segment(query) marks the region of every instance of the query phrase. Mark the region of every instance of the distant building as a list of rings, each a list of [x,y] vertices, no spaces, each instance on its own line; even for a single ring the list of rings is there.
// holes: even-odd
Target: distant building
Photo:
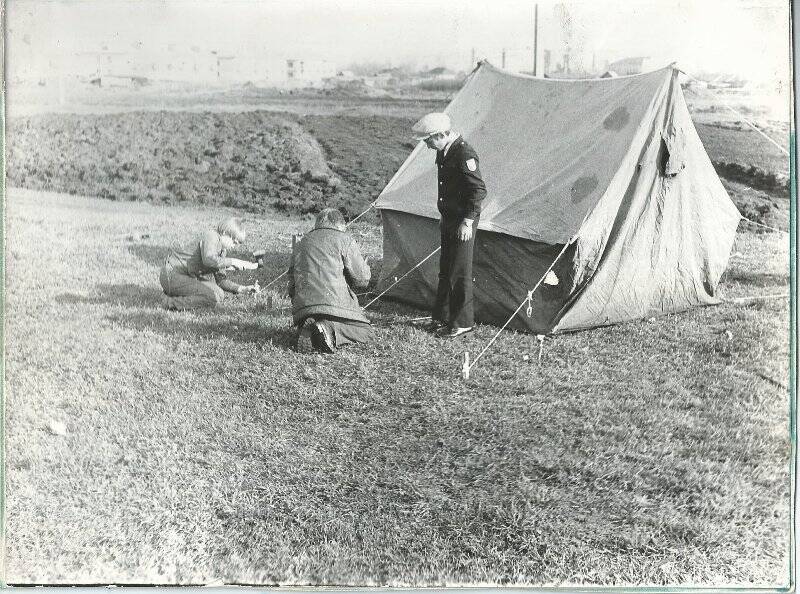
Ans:
[[[400,68],[394,67],[396,68],[385,68],[379,71],[364,77],[363,82],[368,86],[380,88],[387,88],[399,86],[406,78],[406,76]]]
[[[680,85],[684,88],[695,89],[706,89],[709,87],[709,83],[707,81],[688,78]]]
[[[287,59],[285,73],[280,73],[270,81],[279,84],[283,83],[292,86],[315,86],[321,84],[324,80],[335,76],[337,71],[333,63],[323,60],[311,60]]]
[[[171,43],[166,51],[148,51],[139,49],[119,51],[115,50],[86,51],[75,54],[69,65],[69,74],[90,79],[112,79],[129,78],[202,84],[233,84],[249,82],[278,86],[312,86],[321,85],[324,79],[335,76],[336,68],[331,62],[320,60],[288,59],[274,56],[221,54],[215,51],[203,51],[195,47],[188,51],[181,51]]]
[[[69,74],[83,78],[100,79],[101,86],[104,80],[116,82],[115,86],[121,84],[120,79],[140,79],[203,83],[208,82],[215,82],[219,79],[218,56],[211,52],[158,52],[138,50],[132,51],[105,50],[76,53],[71,63]]]
[[[438,67],[422,72],[410,78],[407,82],[412,85],[422,85],[434,83],[453,83],[464,78],[464,74],[449,69],[444,67]]]
[[[458,79],[458,73],[447,68],[443,67],[436,67],[422,74],[427,80],[438,81],[448,81]]]
[[[740,89],[747,86],[747,81],[735,76],[727,74],[720,74],[707,81],[707,88],[712,89]]]
[[[8,80],[17,83],[47,84],[51,81],[74,79],[102,86],[136,86],[151,81],[190,83],[201,85],[221,85],[240,84],[248,82],[279,87],[322,86],[325,80],[336,76],[336,66],[332,62],[270,53],[267,49],[256,53],[242,54],[224,53],[201,49],[198,45],[188,46],[171,43],[159,47],[145,42],[123,43],[114,40],[92,45],[83,41],[68,49],[49,54],[38,51],[28,42],[17,44],[14,49],[14,59],[9,63]]]
[[[608,64],[606,70],[612,71],[616,73],[620,76],[639,74],[643,72],[649,59],[648,57],[631,57],[615,61]]]

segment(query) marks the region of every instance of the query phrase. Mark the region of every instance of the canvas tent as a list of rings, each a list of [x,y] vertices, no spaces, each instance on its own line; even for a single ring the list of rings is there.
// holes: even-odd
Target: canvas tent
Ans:
[[[718,303],[715,290],[730,253],[740,216],[717,176],[692,123],[674,67],[626,77],[569,81],[537,78],[506,72],[484,62],[476,69],[447,108],[455,129],[476,149],[487,190],[477,234],[474,262],[474,296],[477,321],[503,325],[561,252],[553,269],[558,284],[541,284],[532,297],[530,317],[524,307],[509,326],[542,334],[575,330],[684,310],[694,306]],[[439,246],[436,169],[433,152],[419,143],[380,195],[375,205],[383,214],[384,258],[379,290],[388,287]],[[438,276],[438,254],[391,289],[386,296],[428,309],[433,304]]]

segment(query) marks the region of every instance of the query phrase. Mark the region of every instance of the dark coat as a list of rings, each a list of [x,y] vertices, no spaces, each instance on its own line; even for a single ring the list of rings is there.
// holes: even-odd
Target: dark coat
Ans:
[[[481,210],[481,203],[486,195],[486,188],[481,175],[478,156],[474,149],[459,136],[451,145],[446,155],[441,151],[437,151],[436,160],[438,175],[438,200],[437,205],[443,219],[452,219],[463,220],[464,218],[477,219]]]
[[[346,233],[333,228],[320,227],[311,231],[298,243],[291,258],[289,270],[289,294],[292,299],[293,321],[297,324],[307,317],[315,315],[326,315],[356,321],[368,322],[352,288],[367,287],[371,276],[371,272],[354,239]]]

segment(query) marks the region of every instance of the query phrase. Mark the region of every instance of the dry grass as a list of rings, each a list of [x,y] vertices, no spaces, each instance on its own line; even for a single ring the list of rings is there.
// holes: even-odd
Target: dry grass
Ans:
[[[183,583],[412,584],[785,585],[788,578],[789,496],[788,303],[772,300],[749,306],[726,305],[547,339],[540,365],[534,336],[506,333],[464,382],[458,375],[463,349],[478,350],[496,330],[484,325],[462,343],[443,343],[407,323],[421,313],[387,302],[373,312],[380,341],[328,357],[293,353],[289,317],[251,298],[233,298],[215,312],[165,312],[158,307],[157,266],[172,240],[185,241],[222,215],[224,210],[162,207],[14,191],[7,196],[6,311],[7,582],[14,583]],[[786,236],[741,233],[722,287],[729,296],[786,292],[788,283]],[[272,263],[262,281],[286,265],[291,233],[309,227],[308,221],[269,215],[248,220],[254,247],[267,247]],[[379,229],[365,224],[354,229],[369,256],[380,258]],[[67,436],[49,433],[50,420],[66,423]]]
[[[788,157],[772,144],[750,128],[743,124],[703,124],[697,123],[696,128],[706,150],[714,163],[737,163],[746,169],[752,166],[765,173],[782,174],[786,176],[789,172],[789,162]],[[789,144],[788,134],[770,130],[768,135],[788,150]]]

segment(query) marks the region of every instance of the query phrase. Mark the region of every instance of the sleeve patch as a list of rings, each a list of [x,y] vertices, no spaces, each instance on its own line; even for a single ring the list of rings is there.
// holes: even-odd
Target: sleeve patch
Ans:
[[[469,171],[474,173],[477,169],[477,163],[475,159],[473,158],[469,158],[471,159],[466,160],[466,165]]]

